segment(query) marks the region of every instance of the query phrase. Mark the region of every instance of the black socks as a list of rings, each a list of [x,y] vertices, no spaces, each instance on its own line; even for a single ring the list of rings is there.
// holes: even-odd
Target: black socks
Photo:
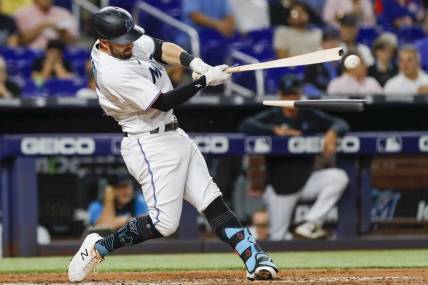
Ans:
[[[117,249],[122,247],[134,245],[142,242],[146,240],[157,238],[162,236],[156,228],[155,228],[149,215],[133,218],[131,221],[116,232],[104,238],[96,243],[95,247],[98,253],[103,257],[107,255],[111,252]]]

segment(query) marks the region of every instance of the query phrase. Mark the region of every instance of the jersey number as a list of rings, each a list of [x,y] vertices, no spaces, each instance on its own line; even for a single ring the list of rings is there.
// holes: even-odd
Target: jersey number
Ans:
[[[149,69],[150,72],[152,77],[153,84],[155,84],[158,78],[159,79],[162,75],[162,73],[160,69],[155,66],[152,65]]]

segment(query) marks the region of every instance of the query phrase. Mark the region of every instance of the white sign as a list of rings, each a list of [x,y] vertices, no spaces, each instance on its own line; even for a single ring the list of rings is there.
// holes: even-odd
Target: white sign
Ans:
[[[44,138],[36,137],[26,137],[21,140],[21,153],[28,155],[89,155],[95,153],[95,142],[93,138],[85,137],[48,137]]]
[[[310,154],[320,153],[323,149],[324,141],[323,137],[291,137],[288,141],[288,149],[290,153],[301,154],[305,153]],[[338,139],[337,144],[337,152],[346,153],[357,153],[360,149],[360,138],[353,136],[347,136],[341,139]]]
[[[201,152],[206,154],[210,153],[215,154],[220,154],[227,153],[229,149],[229,141],[227,137],[223,136],[196,136],[192,137],[193,140],[196,144]]]

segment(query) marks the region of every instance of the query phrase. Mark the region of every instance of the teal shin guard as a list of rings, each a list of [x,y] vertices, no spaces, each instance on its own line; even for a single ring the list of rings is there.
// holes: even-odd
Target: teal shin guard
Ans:
[[[230,209],[226,205],[221,197],[217,197],[207,208],[204,213],[213,230],[221,240],[230,245],[241,258],[246,266],[248,279],[253,280],[254,273],[258,267],[270,267],[271,271],[277,272],[277,268],[270,257],[265,253],[262,250],[258,245],[248,229],[242,226],[242,225]]]
[[[225,228],[225,235],[229,241],[229,244],[234,248],[236,252],[241,258],[245,265],[247,269],[248,273],[253,274],[257,266],[268,266],[276,269],[276,266],[270,258],[263,251],[257,244],[254,238],[251,234],[248,228]]]

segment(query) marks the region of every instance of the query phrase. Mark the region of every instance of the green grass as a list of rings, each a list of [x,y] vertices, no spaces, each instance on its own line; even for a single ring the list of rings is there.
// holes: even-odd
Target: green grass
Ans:
[[[363,250],[359,251],[301,252],[289,252],[273,253],[272,256],[280,268],[285,269],[349,268],[409,268],[424,267],[428,268],[428,250]],[[242,264],[237,256],[230,254],[197,254],[143,255],[114,256],[108,257],[106,261],[101,264],[98,271],[178,271],[201,270],[223,270],[227,269],[236,270],[243,268]],[[35,272],[65,272],[70,257],[43,257],[41,258],[8,258],[0,259],[0,273],[24,272],[28,273]]]

